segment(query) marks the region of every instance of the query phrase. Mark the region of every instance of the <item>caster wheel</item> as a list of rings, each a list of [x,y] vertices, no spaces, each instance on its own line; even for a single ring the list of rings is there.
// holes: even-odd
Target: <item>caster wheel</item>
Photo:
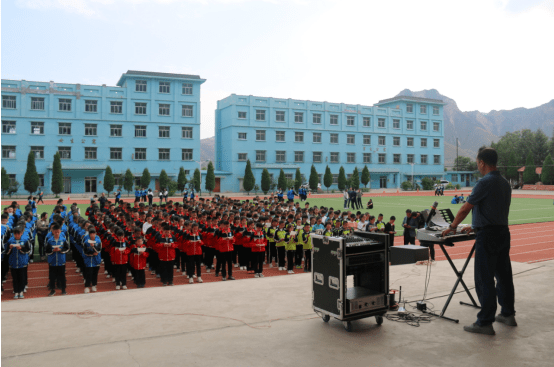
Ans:
[[[347,321],[348,322],[343,322],[344,327],[347,332],[351,332],[352,330],[352,326],[351,322]]]
[[[376,316],[376,321],[378,325],[381,325],[383,322],[383,317],[381,316]]]
[[[327,323],[328,321],[329,323],[330,317],[329,315],[324,315],[323,317],[322,315],[322,320]]]

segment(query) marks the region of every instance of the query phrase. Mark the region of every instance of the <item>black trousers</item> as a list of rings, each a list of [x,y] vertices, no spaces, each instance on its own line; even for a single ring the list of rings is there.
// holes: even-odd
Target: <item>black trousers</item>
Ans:
[[[11,268],[11,272],[13,284],[13,289],[15,294],[23,292],[25,287],[25,272],[26,268]]]
[[[107,271],[109,276],[113,275],[113,268],[111,260],[110,255],[108,252],[103,249],[102,248],[101,255],[101,256],[104,261],[104,267],[105,271]]]
[[[151,249],[147,249],[149,252],[148,260],[151,271],[155,271],[155,274],[160,274],[159,263],[160,262],[158,254],[155,250]]]
[[[207,247],[203,248],[204,258],[204,264],[206,267],[206,269],[210,269],[213,265],[213,261],[214,257],[216,254],[216,250],[210,247],[206,246]]]
[[[356,199],[350,199],[350,205],[351,209],[356,209]]]
[[[429,249],[430,256],[431,260],[435,260],[435,251],[434,244],[430,243],[428,243],[420,242],[420,245],[423,246],[428,247]]]
[[[299,267],[302,265],[302,259],[304,254],[303,245],[298,245],[296,246],[295,259],[295,264],[298,268]]]
[[[495,315],[497,308],[497,298],[501,308],[501,314],[505,316],[510,316],[515,314],[515,295],[512,270],[509,253],[511,237],[508,226],[495,226],[482,229],[476,232],[475,251],[475,262],[474,269],[476,292],[481,305],[481,309],[477,315],[477,324],[482,326],[490,324],[495,321]]]
[[[142,285],[140,286],[145,285],[145,270],[143,269],[140,270],[134,269],[133,274],[134,272],[134,279],[135,283],[137,286]]]
[[[9,255],[6,255],[2,261],[1,264],[1,279],[2,281],[6,279],[7,274],[10,268],[9,265]]]
[[[202,255],[192,255],[188,256],[187,254],[187,273],[188,277],[192,277],[194,274],[195,268],[196,266],[196,272],[197,277],[201,278],[201,267]]]
[[[45,255],[45,249],[44,249],[46,233],[45,234],[37,233],[37,235],[39,246],[39,256],[44,257]]]
[[[152,196],[148,196],[148,200],[149,206],[152,206],[153,204],[153,198]]]
[[[40,201],[41,202],[44,204],[43,197],[41,196],[40,195],[37,201],[37,205]]]
[[[97,281],[99,269],[99,265],[95,267],[86,267],[85,270],[85,287],[95,286],[97,285]]]
[[[358,198],[356,202],[357,204],[357,209],[361,209],[363,208],[362,199],[360,198]]]
[[[56,282],[57,283],[61,286],[62,291],[66,290],[66,286],[65,265],[57,266],[51,266],[50,264],[49,269],[49,288],[53,290],[55,289]]]
[[[179,258],[181,267],[180,265],[180,267],[182,272],[185,273],[187,265],[188,259],[187,261],[187,256],[186,252],[182,251],[180,251]]]
[[[126,285],[126,280],[127,264],[113,264],[113,270],[116,286],[118,285],[122,286]]]
[[[263,263],[265,255],[265,253],[263,252],[252,252],[252,267],[254,271],[254,273],[261,274],[263,270]]]
[[[344,199],[344,203],[343,207],[346,208],[348,207],[349,199]]]
[[[277,250],[278,260],[278,267],[284,267],[285,265],[285,247],[283,246],[276,246]]]
[[[272,261],[277,259],[277,251],[276,247],[275,242],[268,242],[267,247],[266,245],[267,262],[268,264],[272,263]]]
[[[218,263],[217,261],[217,266],[219,269],[220,263],[220,259],[221,261],[221,275],[224,277],[228,276],[227,275],[227,271],[228,269],[228,274],[230,278],[232,275],[233,264],[232,263],[232,252],[219,252]],[[227,264],[227,268],[226,270],[226,266]],[[216,272],[218,272],[217,269]]]
[[[410,236],[410,235],[408,231],[405,231],[404,234],[404,245],[410,244],[414,244],[415,246],[415,237]]]
[[[244,247],[243,249],[244,265],[241,266],[246,266],[248,271],[252,270],[252,252],[251,248],[247,247]]]
[[[174,265],[178,270],[180,267],[180,250],[177,248],[175,248],[175,256]]]
[[[235,264],[238,261],[239,266],[246,266],[245,260],[244,249],[243,245],[234,245],[234,252],[237,256],[237,258],[239,259],[235,260]]]
[[[288,250],[287,252],[286,250],[287,260],[287,270],[293,270],[294,264],[294,260],[296,252],[296,250]]]
[[[160,260],[160,276],[162,283],[172,283],[173,281],[173,275],[174,275],[173,271],[173,267],[174,261],[164,261]]]
[[[306,249],[305,251],[304,249],[305,258],[304,269],[308,271],[311,271],[311,253],[311,249]]]

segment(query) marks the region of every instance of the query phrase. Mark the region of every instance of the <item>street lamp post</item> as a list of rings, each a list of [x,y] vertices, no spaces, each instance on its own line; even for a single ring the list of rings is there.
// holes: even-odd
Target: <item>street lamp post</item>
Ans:
[[[413,190],[415,186],[414,185],[415,180],[414,177],[414,167],[415,163],[413,162],[411,163],[410,163],[412,167],[412,190]]]

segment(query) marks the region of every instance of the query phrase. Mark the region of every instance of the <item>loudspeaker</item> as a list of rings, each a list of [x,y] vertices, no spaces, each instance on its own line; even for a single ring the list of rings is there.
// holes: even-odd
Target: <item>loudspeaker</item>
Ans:
[[[414,245],[403,245],[399,246],[394,246],[390,247],[390,259],[391,265],[413,264],[419,261],[429,260],[429,251],[427,247],[418,246]]]

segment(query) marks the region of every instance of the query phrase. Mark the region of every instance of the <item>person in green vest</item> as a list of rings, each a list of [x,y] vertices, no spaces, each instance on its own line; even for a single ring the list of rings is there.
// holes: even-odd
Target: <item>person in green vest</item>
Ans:
[[[325,231],[323,233],[324,237],[325,236],[331,237],[334,236],[332,228],[332,222],[328,220],[325,226]]]
[[[294,267],[295,257],[297,245],[297,232],[295,231],[296,225],[291,223],[286,228],[287,232],[284,240],[285,242],[285,249],[287,256],[287,271],[289,275],[294,273],[293,269]]]
[[[279,228],[274,231],[274,237],[275,245],[277,250],[278,262],[278,267],[280,271],[285,270],[285,238],[287,234],[285,227],[285,220],[281,220],[279,223]]]
[[[273,268],[273,260],[277,265],[277,253],[274,236],[275,232],[278,228],[278,220],[275,218],[271,219],[267,217],[266,225],[264,227],[264,232],[266,233],[266,237],[268,244],[266,247],[266,252],[267,262],[270,268]]]
[[[304,254],[305,259],[304,264],[304,272],[311,272],[311,256],[312,246],[310,230],[310,225],[311,224],[307,223],[303,225],[303,229],[299,232],[298,237],[298,243],[302,243]]]

